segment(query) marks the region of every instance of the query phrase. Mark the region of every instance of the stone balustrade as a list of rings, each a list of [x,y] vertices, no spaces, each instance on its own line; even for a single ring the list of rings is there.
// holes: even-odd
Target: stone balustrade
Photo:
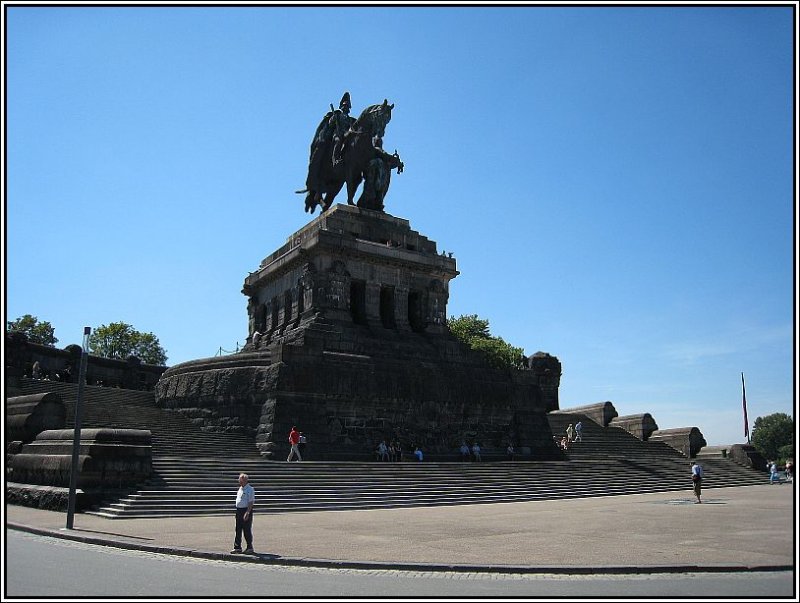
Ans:
[[[138,483],[149,477],[152,471],[151,432],[147,430],[128,429],[91,428],[82,430],[79,448],[79,470],[77,483],[80,488],[103,487],[119,487]],[[35,440],[23,446],[21,452],[10,458],[10,473],[6,479],[19,483],[66,487],[69,483],[74,433],[72,429],[45,430],[37,435]]]
[[[681,452],[686,456],[693,459],[698,453],[707,443],[698,427],[683,427],[671,429],[659,430],[652,433],[649,439],[652,442],[663,442]]]
[[[659,428],[650,413],[642,413],[613,418],[610,422],[609,426],[621,428],[642,440],[647,441],[650,436]]]
[[[10,397],[6,399],[5,412],[5,433],[7,442],[16,441],[26,443],[34,440],[39,433],[46,430],[63,429],[66,425],[66,412],[64,403],[60,395],[52,392],[38,394]]]
[[[559,412],[573,414],[581,414],[594,421],[603,427],[607,427],[614,418],[618,416],[616,409],[610,401],[587,405],[560,409]]]

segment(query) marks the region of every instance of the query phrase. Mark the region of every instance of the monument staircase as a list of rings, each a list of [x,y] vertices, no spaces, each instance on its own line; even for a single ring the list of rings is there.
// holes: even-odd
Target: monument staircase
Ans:
[[[206,432],[182,415],[155,407],[153,392],[85,386],[82,426],[149,429],[152,433],[153,476],[134,491],[120,493],[86,512],[111,518],[130,518],[230,514],[239,471],[248,473],[257,493],[257,512],[281,512],[387,508],[507,502],[674,491],[690,496],[689,459],[664,444],[643,442],[619,428],[605,428],[580,415],[549,413],[553,433],[562,433],[568,423],[583,420],[583,442],[575,443],[562,461],[507,461],[488,452],[481,463],[458,462],[455,450],[452,459],[429,457],[423,462],[335,462],[315,461],[292,463],[263,460],[250,437],[243,434]],[[702,460],[706,475],[703,488],[764,484],[763,474],[723,458]],[[52,391],[61,394],[67,407],[68,427],[72,426],[77,385],[21,379],[19,395]],[[310,442],[307,456],[313,459],[314,449]]]

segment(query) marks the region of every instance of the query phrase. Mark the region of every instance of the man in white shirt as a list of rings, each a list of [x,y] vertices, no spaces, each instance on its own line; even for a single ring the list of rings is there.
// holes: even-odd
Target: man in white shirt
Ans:
[[[255,498],[254,489],[249,483],[249,477],[246,473],[241,473],[238,480],[240,486],[237,492],[236,499],[236,513],[235,536],[234,547],[231,553],[236,554],[244,552],[250,554],[254,553],[253,546],[252,527],[253,509]],[[243,531],[247,547],[243,552],[241,548],[242,533]]]

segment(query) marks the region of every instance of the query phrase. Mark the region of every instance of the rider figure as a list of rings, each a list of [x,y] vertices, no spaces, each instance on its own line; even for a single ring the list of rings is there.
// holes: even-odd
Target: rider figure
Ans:
[[[351,103],[349,92],[345,92],[339,104],[339,112],[334,112],[335,126],[333,136],[333,141],[332,164],[334,165],[340,161],[343,151],[345,134],[349,131],[352,125],[357,119],[350,117]]]
[[[306,183],[306,188],[310,195],[313,195],[313,206],[320,202],[323,191],[325,174],[332,166],[336,148],[343,145],[342,139],[355,119],[349,116],[351,102],[349,92],[345,92],[339,104],[339,109],[334,109],[331,104],[331,110],[323,118],[311,143],[308,177]]]

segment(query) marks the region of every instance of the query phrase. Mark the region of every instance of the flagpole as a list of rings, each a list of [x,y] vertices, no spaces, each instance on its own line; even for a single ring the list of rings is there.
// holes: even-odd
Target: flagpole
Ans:
[[[745,436],[747,440],[748,445],[751,444],[747,413],[746,400],[745,385],[745,381],[743,372],[741,373],[742,383],[742,400],[744,420],[744,430]]]

